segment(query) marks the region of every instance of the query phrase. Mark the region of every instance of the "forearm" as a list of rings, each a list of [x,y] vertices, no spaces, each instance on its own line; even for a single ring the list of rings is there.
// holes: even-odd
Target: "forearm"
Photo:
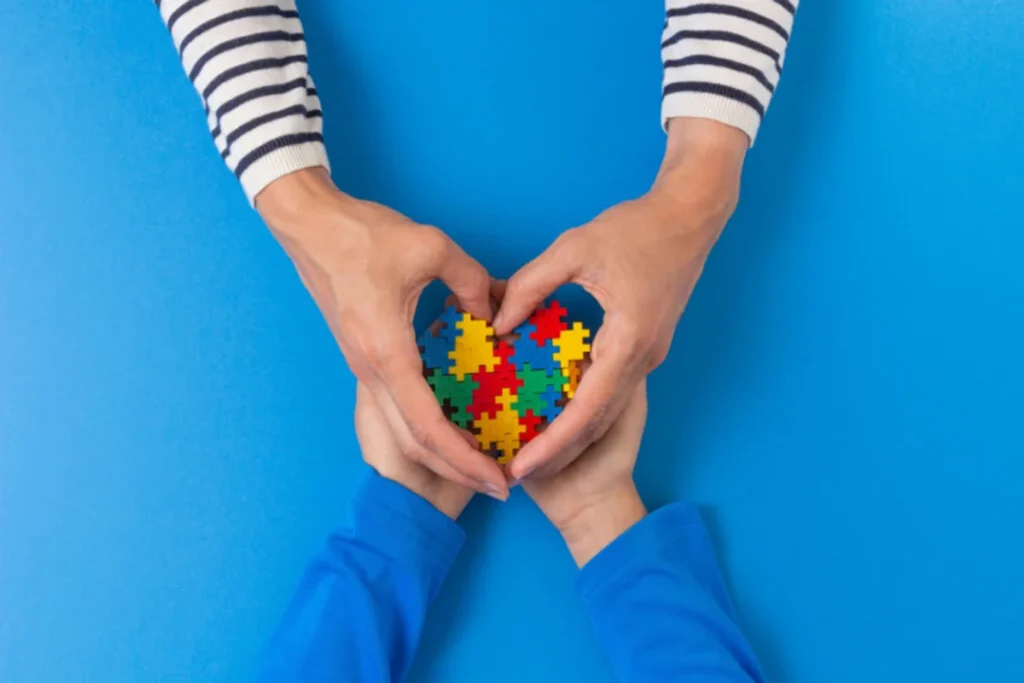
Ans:
[[[664,66],[662,117],[665,123],[678,116],[711,119],[733,127],[743,132],[752,145],[779,80],[792,28],[798,0],[720,0],[710,3],[699,0],[666,0],[666,19],[662,44],[662,58]]]
[[[460,527],[425,500],[397,484],[372,473],[354,500],[351,526],[331,535],[325,546],[310,563],[271,642],[258,675],[258,681],[316,681],[324,683],[359,680],[374,683],[400,681],[409,668],[419,641],[424,618],[464,540]]]
[[[608,530],[635,517],[629,506],[618,506],[627,513],[605,510],[604,519],[595,512],[592,526],[596,531],[588,542],[577,524],[577,538],[565,537],[572,550],[585,563],[576,582],[598,637],[619,681],[653,683],[684,680],[725,682],[762,681],[764,677],[747,641],[740,631],[704,527],[695,508],[677,503],[646,516],[609,542]]]
[[[318,96],[309,72],[303,31],[293,0],[264,0],[257,4],[242,0],[220,0],[216,2],[196,2],[192,0],[157,0],[160,13],[171,34],[187,75],[204,103],[210,130],[221,156],[240,181],[250,201],[274,180],[299,169],[328,165],[322,134],[322,114]]]

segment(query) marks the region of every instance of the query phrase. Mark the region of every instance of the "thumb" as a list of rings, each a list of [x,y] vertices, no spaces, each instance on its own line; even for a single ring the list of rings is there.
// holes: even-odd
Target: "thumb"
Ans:
[[[499,335],[506,334],[524,320],[550,295],[560,286],[572,281],[578,276],[581,266],[581,252],[570,244],[569,231],[561,236],[539,256],[524,266],[509,279],[500,308],[494,320],[495,333]]]
[[[490,294],[491,280],[485,268],[452,242],[451,250],[446,256],[438,276],[453,293],[462,308],[476,318],[489,321],[493,316]]]

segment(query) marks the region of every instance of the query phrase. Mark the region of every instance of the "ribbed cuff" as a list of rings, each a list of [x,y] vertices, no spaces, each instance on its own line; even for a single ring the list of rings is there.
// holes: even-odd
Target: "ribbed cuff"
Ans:
[[[415,566],[427,565],[437,567],[445,572],[453,563],[465,540],[465,533],[457,524],[420,496],[372,471],[356,494],[352,510],[352,525],[357,537],[372,539],[375,546],[394,559]]]
[[[251,205],[255,206],[255,197],[272,182],[285,175],[302,169],[321,166],[330,170],[326,149],[323,142],[305,142],[275,150],[258,159],[245,169],[240,179],[241,184]]]
[[[748,105],[729,98],[714,94],[694,92],[675,92],[664,96],[662,103],[662,125],[667,131],[669,119],[677,117],[690,117],[714,120],[739,129],[747,135],[752,147],[761,122],[761,116]]]
[[[662,558],[675,550],[681,538],[697,533],[707,533],[695,505],[684,503],[673,503],[649,514],[622,534],[582,567],[574,583],[584,603],[599,600],[607,591],[617,591],[621,585],[635,583],[637,575],[659,565]]]

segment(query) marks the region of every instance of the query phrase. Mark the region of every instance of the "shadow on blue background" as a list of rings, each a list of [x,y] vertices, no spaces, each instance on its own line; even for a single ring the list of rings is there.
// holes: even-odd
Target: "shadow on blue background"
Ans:
[[[801,7],[781,87],[746,167],[741,205],[717,247],[679,328],[669,361],[651,377],[651,416],[637,478],[651,505],[685,497],[703,505],[744,624],[773,681],[1024,680],[1017,644],[1024,630],[1022,461],[1024,450],[1024,276],[1022,254],[1024,7],[1017,3],[834,0]],[[0,53],[0,369],[0,682],[247,681],[309,554],[338,520],[362,471],[351,430],[353,379],[286,258],[251,211],[210,143],[199,105],[151,4],[58,1],[12,7]],[[647,189],[664,145],[658,125],[660,3],[550,3],[301,3],[336,181],[348,190],[442,227],[496,275],[507,276],[566,228]],[[575,572],[557,537],[523,495],[502,506],[475,500],[463,520],[471,539],[432,613],[411,680],[612,680],[570,586]],[[420,309],[421,323],[437,313],[444,291],[433,286]],[[595,320],[594,304],[570,290],[573,311]]]

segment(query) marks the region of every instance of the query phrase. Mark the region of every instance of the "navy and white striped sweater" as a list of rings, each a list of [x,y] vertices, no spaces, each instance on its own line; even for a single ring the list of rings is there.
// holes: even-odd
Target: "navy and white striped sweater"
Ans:
[[[218,150],[237,177],[251,202],[262,189],[282,175],[304,168],[329,165],[322,137],[322,110],[309,70],[302,26],[293,0],[155,0],[188,75],[204,103],[209,126]],[[683,116],[712,119],[736,127],[753,141],[779,79],[798,0],[666,0],[666,19],[661,49],[664,66],[662,120]]]

